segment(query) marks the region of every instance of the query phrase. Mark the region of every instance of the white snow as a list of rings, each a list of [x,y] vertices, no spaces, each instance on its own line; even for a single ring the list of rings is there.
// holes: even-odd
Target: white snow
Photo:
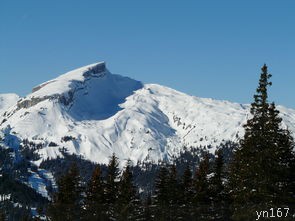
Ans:
[[[53,80],[36,87],[32,93],[22,100],[30,100],[36,98],[45,98],[28,108],[18,108],[16,104],[8,109],[9,117],[0,127],[1,131],[11,126],[10,132],[21,139],[27,138],[37,144],[42,143],[45,148],[38,150],[43,159],[54,158],[61,155],[59,148],[66,147],[70,153],[79,154],[94,162],[107,163],[112,153],[116,153],[123,165],[128,158],[134,162],[146,160],[156,162],[163,160],[171,160],[173,155],[177,156],[182,150],[184,146],[191,147],[211,145],[213,147],[209,151],[213,153],[219,144],[228,140],[236,141],[243,135],[244,131],[242,126],[249,117],[249,105],[234,103],[190,96],[169,88],[154,84],[143,84],[138,81],[118,75],[111,74],[107,69],[101,72],[85,75],[90,68],[100,67],[103,63],[97,63],[72,71]],[[295,110],[279,106],[284,123],[291,131],[295,132]],[[67,141],[62,141],[66,137],[74,138]],[[48,145],[54,142],[57,146]],[[62,99],[67,99],[67,102],[62,102]],[[40,159],[36,164],[42,163]]]
[[[44,197],[48,197],[48,194],[46,189],[46,185],[44,184],[44,180],[36,173],[32,173],[30,177],[29,178],[28,183],[29,181],[29,186],[34,189]]]
[[[21,98],[18,95],[14,94],[0,94],[0,115],[2,115],[7,109],[16,104],[16,102]]]
[[[34,88],[32,91],[37,90],[28,96],[29,97],[39,97],[50,96],[56,94],[60,94],[65,92],[71,89],[70,87],[72,83],[76,82],[80,82],[84,80],[83,73],[88,70],[92,67],[99,65],[104,64],[104,62],[101,62],[89,65],[88,65],[74,70],[62,75],[55,79],[46,82]]]
[[[29,186],[34,189],[40,194],[44,197],[49,199],[49,200],[51,199],[48,194],[47,187],[51,187],[56,188],[56,183],[51,173],[47,171],[42,169],[38,169],[36,172],[29,170],[30,174],[31,174],[28,179],[28,186]]]

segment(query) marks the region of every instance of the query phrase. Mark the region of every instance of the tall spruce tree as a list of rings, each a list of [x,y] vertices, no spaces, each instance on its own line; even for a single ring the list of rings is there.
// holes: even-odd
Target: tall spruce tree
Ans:
[[[168,188],[169,170],[168,170],[166,165],[161,166],[161,167],[157,177],[155,181],[155,188],[153,198],[152,207],[152,211],[153,215],[156,219],[157,220],[161,221],[168,220],[169,215],[168,210],[169,212],[169,193]]]
[[[209,157],[208,153],[206,153],[203,158],[200,162],[198,169],[196,171],[194,179],[194,188],[195,192],[193,202],[194,200],[194,216],[195,220],[208,220],[209,214],[210,205],[209,184],[208,176],[209,172]]]
[[[149,221],[153,220],[153,215],[151,207],[152,207],[152,198],[150,193],[148,193],[146,198],[143,203],[143,219],[141,220]]]
[[[225,187],[226,174],[225,169],[223,153],[222,149],[220,149],[216,151],[216,155],[213,168],[213,175],[210,181],[209,189],[211,205],[211,212],[213,218],[214,216],[214,220],[229,220],[229,199],[228,195],[227,190]]]
[[[223,156],[222,149],[219,149],[217,152],[214,164],[213,172],[214,172],[211,182],[211,190],[214,196],[216,196],[221,197],[219,196],[223,191],[224,190],[223,179],[222,181],[224,174],[224,161]]]
[[[289,131],[281,128],[281,123],[282,119],[278,116],[279,112],[273,103],[269,105],[268,100],[268,87],[272,84],[269,80],[271,76],[267,70],[267,66],[263,65],[258,87],[254,96],[254,101],[251,105],[251,110],[252,118],[248,120],[245,126],[245,133],[244,137],[240,142],[240,147],[236,150],[231,167],[229,183],[233,202],[233,220],[250,220],[256,217],[256,211],[261,211],[276,207],[291,206],[294,200],[294,189],[291,188],[294,183],[294,169],[294,154],[292,151],[294,147],[294,143]]]
[[[193,184],[192,173],[189,165],[187,165],[185,169],[182,177],[181,188],[182,192],[181,190],[181,216],[182,220],[191,220],[191,217],[193,205],[193,192],[194,194],[193,188]]]
[[[84,206],[85,210],[84,215],[84,220],[107,220],[106,216],[106,212],[104,207],[105,201],[105,197],[104,192],[105,186],[102,178],[101,169],[99,165],[97,165],[93,172],[92,176],[88,184],[86,192],[86,197]]]
[[[73,164],[67,173],[59,179],[58,184],[58,191],[56,195],[52,204],[49,209],[49,215],[52,221],[72,221],[81,220],[81,209],[82,211],[81,204],[82,200],[80,174],[77,165]]]
[[[133,175],[131,169],[130,161],[129,160],[125,169],[122,174],[119,186],[119,193],[117,206],[116,208],[118,212],[118,220],[126,221],[129,220],[138,220],[142,214],[141,213],[141,207],[139,197],[137,194],[135,186],[133,184]]]
[[[118,194],[119,176],[120,175],[118,158],[113,154],[110,159],[108,166],[108,171],[106,179],[105,197],[105,206],[107,210],[106,213],[107,213],[107,217],[112,220],[117,218],[117,212],[115,207],[117,203],[118,199]]]
[[[168,212],[169,220],[177,219],[180,215],[180,209],[179,207],[181,194],[180,196],[180,185],[179,185],[177,172],[176,165],[174,164],[172,165],[171,165],[169,169],[169,173],[167,182],[168,202]]]

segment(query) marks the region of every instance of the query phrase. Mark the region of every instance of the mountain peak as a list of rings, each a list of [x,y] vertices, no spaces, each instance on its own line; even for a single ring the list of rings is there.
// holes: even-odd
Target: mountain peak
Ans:
[[[17,109],[28,108],[48,99],[53,100],[58,100],[62,103],[66,105],[70,104],[72,100],[73,95],[85,85],[87,81],[91,81],[93,79],[101,78],[101,79],[109,73],[106,67],[105,62],[99,62],[76,69],[68,72],[54,79],[41,84],[37,86],[32,89],[32,93],[28,95],[17,103]]]
[[[17,105],[10,108],[0,121],[0,129],[5,132],[6,128],[10,128],[9,133],[21,140],[26,139],[40,146],[40,149],[36,150],[41,157],[39,163],[44,159],[57,157],[62,155],[60,149],[65,148],[71,153],[81,155],[89,160],[101,163],[107,163],[110,156],[115,153],[121,161],[129,159],[135,163],[139,161],[149,161],[156,162],[160,160],[170,160],[181,153],[184,147],[204,147],[213,153],[220,144],[229,141],[237,142],[244,132],[243,125],[250,116],[249,107],[234,103],[194,97],[157,84],[143,84],[139,81],[111,73],[107,69],[103,61],[68,72],[52,80],[35,87],[31,94],[17,102]],[[280,108],[284,126],[288,126],[295,133],[294,121],[295,117],[295,110]]]
[[[54,79],[41,84],[33,88],[32,91],[31,97],[40,97],[49,96],[53,93],[57,94],[61,94],[69,89],[70,89],[71,84],[74,82],[82,82],[86,79],[92,76],[95,77],[99,77],[107,73],[109,71],[107,71],[105,62],[99,62],[97,63],[92,64],[73,70],[68,72]]]

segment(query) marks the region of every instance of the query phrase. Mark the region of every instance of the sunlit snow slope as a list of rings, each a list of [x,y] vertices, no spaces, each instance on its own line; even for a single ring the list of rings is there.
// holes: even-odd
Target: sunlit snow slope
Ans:
[[[9,108],[17,103],[17,101],[21,98],[18,95],[14,94],[0,94],[0,114],[2,114]]]
[[[103,163],[107,163],[110,155],[115,152],[121,161],[130,159],[134,162],[146,160],[156,162],[160,160],[170,160],[173,155],[178,155],[184,147],[212,145],[209,151],[214,152],[216,146],[228,140],[237,141],[243,134],[242,126],[249,116],[249,106],[223,101],[193,97],[166,87],[154,84],[144,84],[135,80],[110,73],[103,62],[84,67],[67,73],[55,79],[42,84],[34,88],[33,92],[8,109],[2,116],[0,129],[5,133],[13,134],[21,140],[27,138],[37,144],[41,143],[44,147],[38,150],[43,159],[52,158],[61,155],[59,149],[64,147],[71,153],[79,154],[92,161]],[[295,110],[279,107],[285,125],[295,133]]]

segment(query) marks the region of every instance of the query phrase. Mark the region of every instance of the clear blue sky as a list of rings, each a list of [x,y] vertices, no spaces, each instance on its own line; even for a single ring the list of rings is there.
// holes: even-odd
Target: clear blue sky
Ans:
[[[257,84],[261,66],[266,62],[273,76],[270,100],[295,109],[295,0],[223,1],[218,0],[212,1],[149,0],[143,1],[134,0],[114,1],[37,0],[15,1],[2,0],[0,6],[0,93],[14,92],[24,96],[36,85],[77,67],[104,60],[111,72],[131,77],[146,83],[156,83],[168,86],[192,95],[245,103],[250,103]]]

